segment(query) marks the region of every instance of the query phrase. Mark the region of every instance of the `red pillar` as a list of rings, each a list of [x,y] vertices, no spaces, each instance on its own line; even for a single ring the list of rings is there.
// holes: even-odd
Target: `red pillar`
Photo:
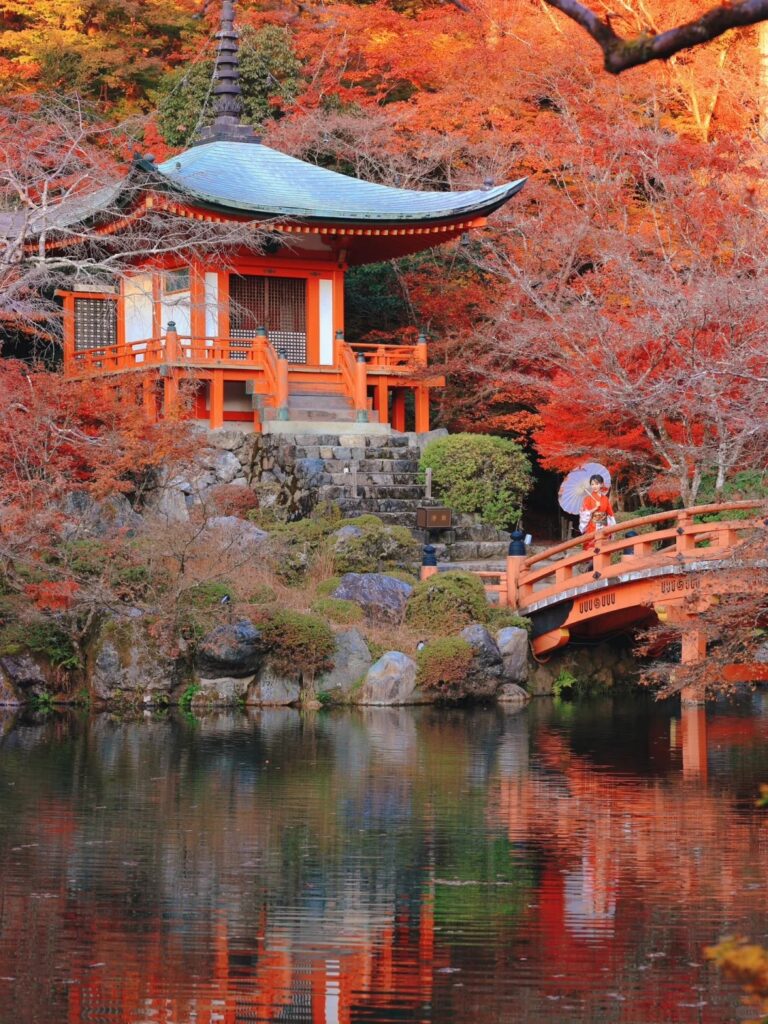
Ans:
[[[393,392],[392,413],[392,426],[394,430],[401,432],[405,432],[405,389],[399,388]]]

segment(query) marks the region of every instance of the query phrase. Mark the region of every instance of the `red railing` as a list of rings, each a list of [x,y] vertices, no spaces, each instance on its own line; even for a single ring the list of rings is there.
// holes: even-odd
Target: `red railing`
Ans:
[[[363,355],[367,364],[376,369],[400,370],[405,369],[414,370],[422,365],[418,345],[388,345],[364,343],[351,343],[349,346],[357,357],[358,353]]]
[[[694,522],[697,518],[731,511],[757,509],[763,504],[758,501],[740,501],[699,506],[636,518],[605,529],[591,536],[596,542],[594,548],[585,550],[584,545],[590,536],[581,536],[521,560],[517,568],[515,606],[522,608],[593,580],[614,578],[632,570],[697,559],[720,560],[729,556],[741,541],[745,529],[764,524],[761,519]],[[662,523],[671,524],[663,529],[648,530]],[[635,536],[626,536],[628,531],[636,532]]]

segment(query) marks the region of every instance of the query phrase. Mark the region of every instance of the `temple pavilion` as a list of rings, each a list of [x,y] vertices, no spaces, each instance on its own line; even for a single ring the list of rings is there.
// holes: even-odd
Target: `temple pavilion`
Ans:
[[[215,75],[215,120],[187,150],[157,165],[150,157],[136,158],[126,178],[126,198],[112,194],[102,210],[89,210],[90,229],[106,236],[126,231],[136,219],[161,211],[201,223],[250,225],[266,233],[263,245],[232,245],[224,256],[150,254],[137,258],[118,285],[61,292],[64,315],[64,374],[77,378],[105,377],[124,393],[137,395],[151,418],[170,414],[184,385],[194,396],[191,416],[216,428],[226,425],[261,431],[300,433],[310,420],[317,430],[325,421],[344,422],[345,432],[429,430],[429,390],[444,382],[429,366],[428,345],[423,335],[416,344],[348,344],[344,337],[344,279],[348,268],[415,253],[485,225],[486,218],[520,190],[524,180],[472,191],[432,192],[388,187],[332,172],[262,145],[249,126],[243,125],[232,0],[224,0]],[[57,243],[66,245],[66,230]]]

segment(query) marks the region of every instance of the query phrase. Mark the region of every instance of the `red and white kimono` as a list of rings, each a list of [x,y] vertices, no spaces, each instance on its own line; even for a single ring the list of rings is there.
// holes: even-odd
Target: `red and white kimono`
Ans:
[[[579,522],[579,529],[582,534],[594,534],[597,528],[616,525],[613,508],[606,494],[602,494],[595,496],[589,493],[585,498],[580,511]],[[583,547],[587,551],[593,547],[596,539],[592,536],[585,540]]]

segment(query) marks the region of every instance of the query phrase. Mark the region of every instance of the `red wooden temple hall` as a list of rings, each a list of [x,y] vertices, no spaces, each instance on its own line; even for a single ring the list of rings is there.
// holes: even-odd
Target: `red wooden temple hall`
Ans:
[[[486,224],[486,218],[522,188],[523,179],[492,188],[458,192],[428,192],[386,187],[326,170],[266,147],[241,120],[237,37],[231,0],[224,0],[215,75],[215,120],[189,149],[157,165],[150,158],[136,159],[125,180],[125,202],[111,194],[108,207],[88,213],[90,229],[106,235],[119,233],[137,218],[162,210],[203,223],[267,225],[267,244],[231,246],[224,257],[146,255],[118,285],[62,292],[64,313],[64,373],[73,377],[105,376],[125,393],[139,394],[150,417],[168,415],[185,380],[194,382],[193,416],[216,429],[225,424],[272,432],[301,432],[302,421],[344,420],[353,432],[406,430],[406,394],[413,393],[414,423],[408,429],[429,430],[429,390],[443,381],[429,370],[426,338],[413,345],[351,345],[344,341],[344,277],[348,268],[418,252]],[[66,232],[60,231],[57,246],[66,245]]]

